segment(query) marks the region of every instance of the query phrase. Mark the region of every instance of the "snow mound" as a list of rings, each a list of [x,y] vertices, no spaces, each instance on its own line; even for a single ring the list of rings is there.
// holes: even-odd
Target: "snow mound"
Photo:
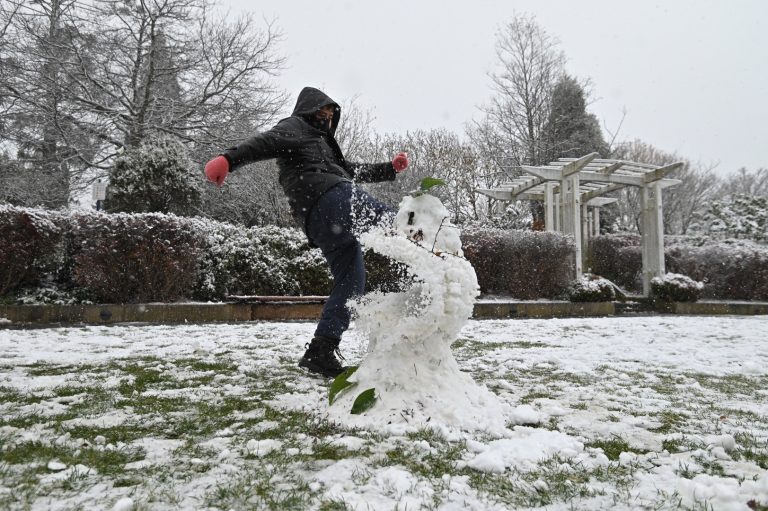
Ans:
[[[479,293],[477,278],[471,265],[463,256],[458,229],[448,221],[449,213],[439,200],[430,194],[404,197],[395,220],[395,233],[375,230],[361,236],[363,245],[406,265],[415,279],[411,288],[403,292],[383,294],[374,292],[353,305],[357,315],[356,326],[369,338],[368,353],[357,370],[347,381],[355,384],[339,395],[328,409],[331,418],[353,426],[388,430],[449,427],[469,431],[481,430],[499,436],[504,434],[508,406],[503,404],[487,389],[476,384],[467,373],[461,372],[450,348],[457,335],[472,313],[474,301]],[[360,414],[350,414],[353,404],[360,392],[375,388],[376,400],[374,406]]]

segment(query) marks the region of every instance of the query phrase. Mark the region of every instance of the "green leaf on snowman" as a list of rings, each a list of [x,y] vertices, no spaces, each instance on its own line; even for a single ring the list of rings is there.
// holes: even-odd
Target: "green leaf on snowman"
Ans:
[[[352,407],[351,414],[361,414],[370,409],[375,404],[376,400],[375,390],[373,387],[362,392],[355,400]]]
[[[345,390],[356,385],[356,382],[349,382],[348,378],[357,370],[358,366],[352,366],[348,368],[334,379],[329,389],[329,405],[333,404],[336,397]]]
[[[442,180],[437,178],[429,177],[425,177],[420,184],[420,191],[426,192],[430,189],[435,186],[443,185],[447,184]]]
[[[417,197],[426,193],[434,186],[446,185],[445,181],[437,178],[429,177],[425,177],[420,184],[419,189],[411,191],[410,193],[412,196]]]

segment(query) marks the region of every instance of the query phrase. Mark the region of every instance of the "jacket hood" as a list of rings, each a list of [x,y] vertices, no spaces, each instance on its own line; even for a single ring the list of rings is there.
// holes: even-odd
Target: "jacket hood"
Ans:
[[[292,116],[310,117],[321,108],[328,105],[333,105],[336,109],[331,124],[329,132],[333,137],[340,120],[341,112],[340,106],[336,102],[323,92],[318,89],[311,87],[306,87],[301,90],[298,96],[296,104],[293,111]]]

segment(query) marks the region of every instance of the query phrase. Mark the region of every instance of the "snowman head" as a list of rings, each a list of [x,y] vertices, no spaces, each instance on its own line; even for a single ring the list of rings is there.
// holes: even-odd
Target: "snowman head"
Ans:
[[[458,229],[452,225],[449,219],[450,215],[448,211],[439,199],[432,195],[425,193],[417,196],[405,196],[401,202],[395,220],[395,227],[397,231],[426,248],[440,252],[449,252],[460,256],[461,246]]]

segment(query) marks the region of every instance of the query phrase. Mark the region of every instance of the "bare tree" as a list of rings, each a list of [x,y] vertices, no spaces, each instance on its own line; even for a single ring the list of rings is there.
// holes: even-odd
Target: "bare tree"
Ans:
[[[527,164],[534,165],[542,164],[546,155],[543,134],[544,127],[549,117],[551,95],[554,85],[563,73],[565,58],[559,47],[558,41],[546,33],[533,17],[516,16],[497,33],[496,52],[500,70],[490,74],[494,96],[484,110],[494,130],[494,135],[502,138],[505,144],[520,150],[511,153],[515,158],[513,165]]]
[[[427,176],[442,179],[447,185],[433,188],[430,192],[440,197],[451,214],[450,220],[456,224],[477,220],[478,186],[476,168],[476,154],[469,143],[462,140],[456,133],[443,129],[419,130],[402,134],[372,135],[370,143],[365,152],[365,158],[369,161],[384,161],[400,150],[407,152],[410,160],[408,171],[400,175],[396,182],[389,182],[364,185],[383,201],[395,207],[406,193],[418,189],[421,181]]]
[[[735,172],[725,177],[718,192],[719,197],[732,197],[737,195],[760,196],[768,196],[768,168],[760,168],[752,172],[743,167]]]
[[[694,164],[687,160],[677,160],[685,162],[683,166],[668,177],[682,180],[682,184],[668,189],[665,195],[664,216],[665,231],[674,234],[687,234],[692,224],[705,208],[716,196],[720,181],[713,171],[714,165],[705,166],[701,164]]]
[[[472,173],[475,185],[468,197],[472,204],[475,221],[482,222],[491,217],[502,203],[501,202],[479,194],[476,189],[490,189],[495,188],[513,176],[519,174],[519,170],[513,162],[520,161],[513,153],[515,146],[508,145],[505,138],[498,135],[493,124],[487,118],[482,121],[468,124],[465,130],[471,144],[474,156],[474,172]]]
[[[227,222],[253,226],[275,225],[280,226],[296,226],[286,197],[278,181],[279,171],[274,159],[251,164],[232,173],[221,188],[210,185],[204,185],[200,215]]]
[[[27,191],[19,191],[16,196],[25,196],[35,204],[51,207],[67,206],[73,173],[81,169],[73,159],[76,150],[70,140],[75,140],[84,151],[93,146],[88,135],[79,131],[67,112],[66,88],[70,83],[62,68],[73,56],[67,49],[76,33],[74,26],[75,16],[75,0],[41,0],[37,2],[23,2],[19,0],[6,0],[0,10],[4,35],[0,52],[0,95],[3,99],[0,121],[3,139],[9,149],[15,152],[20,161],[13,166],[18,172],[25,172],[26,179],[15,179],[15,187],[32,187]]]
[[[78,88],[72,91],[77,106],[95,115],[109,134],[112,151],[139,144],[147,135],[163,133],[204,146],[220,146],[242,138],[271,120],[284,103],[285,96],[269,81],[284,61],[273,51],[279,35],[269,23],[264,31],[255,31],[253,16],[246,16],[232,23],[212,17],[208,0],[140,0],[135,4],[117,0],[96,0],[94,14],[89,20],[89,32],[98,43],[97,66],[89,66],[85,55],[81,55],[78,64],[67,69],[77,80]]]
[[[335,137],[347,159],[351,161],[367,161],[374,132],[372,126],[374,118],[372,113],[358,104],[358,95],[341,102],[341,121],[335,133]]]
[[[684,163],[683,167],[667,177],[680,179],[682,183],[664,191],[663,202],[664,230],[671,234],[685,234],[698,214],[710,200],[715,197],[719,182],[713,171],[714,166],[705,166],[694,164],[675,153],[666,152],[639,140],[619,145],[615,150],[612,157],[662,166],[681,161]],[[619,199],[620,224],[624,229],[640,230],[640,209],[639,188],[627,187],[618,194]]]
[[[109,169],[115,156],[128,147],[135,147],[148,137],[171,136],[188,143],[196,160],[202,161],[214,150],[242,139],[267,124],[284,105],[285,96],[272,82],[272,77],[280,70],[284,60],[275,51],[280,35],[270,22],[260,31],[251,15],[230,23],[212,15],[209,0],[94,0],[86,3],[73,0],[41,0],[31,3],[20,0],[3,0],[18,9],[8,25],[12,34],[3,50],[4,73],[0,83],[0,94],[14,102],[8,116],[19,120],[40,111],[55,122],[35,120],[26,124],[38,130],[17,130],[16,146],[37,145],[45,149],[52,139],[68,152],[53,159],[81,169]],[[49,30],[46,35],[41,21],[47,19]]]

